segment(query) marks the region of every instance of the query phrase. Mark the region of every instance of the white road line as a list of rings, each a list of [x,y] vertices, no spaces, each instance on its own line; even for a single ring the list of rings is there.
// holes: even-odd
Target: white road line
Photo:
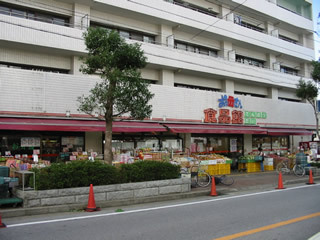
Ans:
[[[43,224],[60,222],[86,219],[102,217],[117,215],[120,215],[133,213],[144,212],[157,210],[164,209],[179,207],[193,205],[207,203],[211,202],[228,200],[232,199],[241,198],[259,195],[265,194],[274,193],[299,189],[303,188],[314,187],[320,186],[320,185],[306,185],[304,186],[300,186],[289,188],[279,190],[275,190],[260,192],[241,195],[225,197],[221,198],[214,198],[209,200],[205,200],[193,202],[179,204],[163,206],[150,208],[141,209],[125,211],[126,212],[117,212],[101,214],[97,214],[88,216],[82,216],[69,218],[57,219],[42,221],[31,222],[15,224],[7,225],[7,228],[26,226]]]

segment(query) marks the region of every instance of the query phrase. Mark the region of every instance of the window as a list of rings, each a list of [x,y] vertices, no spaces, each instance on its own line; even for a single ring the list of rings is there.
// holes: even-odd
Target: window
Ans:
[[[16,17],[29,19],[43,22],[50,23],[63,26],[68,26],[69,24],[69,19],[66,17],[62,17],[43,12],[36,12],[31,10],[9,5],[7,6],[2,5],[1,7],[0,5],[0,14],[9,15]]]
[[[281,35],[279,35],[279,39],[283,39],[282,40],[296,44],[298,44],[298,41],[294,39]]]
[[[220,89],[206,87],[198,86],[189,85],[185,84],[181,84],[175,83],[174,85],[175,87],[184,88],[194,89],[198,90],[211,91],[216,92],[220,92]]]
[[[53,68],[38,66],[27,65],[19,64],[12,63],[0,62],[0,67],[4,67],[20,69],[29,70],[37,71],[50,72],[56,73],[67,74],[69,73],[69,70],[63,69]]]
[[[129,32],[120,30],[119,33],[121,37],[128,39],[130,39],[130,33]]]
[[[136,31],[127,30],[114,28],[115,27],[106,26],[99,23],[91,22],[90,25],[92,27],[100,27],[106,29],[110,31],[114,30],[118,32],[120,36],[126,39],[130,39],[134,40],[139,41],[150,43],[155,43],[155,36],[154,36]]]
[[[8,7],[0,6],[0,14],[6,15],[10,15],[10,9]]]
[[[190,9],[194,11],[195,11],[208,15],[215,17],[219,16],[218,15],[218,13],[214,12],[211,8],[207,8],[201,7],[197,5],[192,4],[188,2],[185,2],[181,0],[164,0],[166,1],[180,6],[183,7]]]
[[[259,136],[253,135],[252,142],[252,149],[255,153],[256,150],[257,152],[259,147],[262,147],[264,153],[269,154],[267,153],[276,154],[278,153],[282,155],[288,154],[287,153],[289,149],[289,137],[287,136]]]
[[[299,71],[297,69],[284,66],[280,66],[280,71],[284,73],[293,75],[297,76]]]
[[[261,60],[256,59],[243,56],[239,55],[236,55],[236,61],[242,63],[255,66],[264,68],[264,62],[265,61]]]
[[[175,41],[175,48],[181,50],[192,52],[209,56],[217,57],[218,55],[218,50],[212,49],[205,47],[192,44],[188,43],[181,42],[179,41]]]
[[[247,96],[258,97],[262,98],[266,98],[266,96],[261,94],[250,93],[246,92],[234,91],[234,94],[242,95]]]
[[[21,10],[16,9],[12,9],[11,11],[11,15],[16,17],[25,18],[26,12]]]
[[[155,37],[153,36],[143,36],[143,42],[151,43],[155,43]]]
[[[301,101],[296,99],[292,99],[280,97],[278,97],[279,100],[293,102],[301,102]]]

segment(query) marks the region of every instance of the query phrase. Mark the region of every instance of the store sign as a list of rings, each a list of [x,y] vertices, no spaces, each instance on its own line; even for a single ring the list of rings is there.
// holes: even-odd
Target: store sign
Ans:
[[[221,95],[221,97],[222,98],[218,99],[219,104],[219,108],[227,107],[238,108],[242,109],[242,107],[241,100],[237,98],[232,97],[234,96]]]
[[[233,124],[239,124],[256,125],[256,119],[266,119],[268,115],[264,112],[259,112],[245,111],[245,113],[240,110],[235,110],[225,109],[225,107],[237,108],[242,109],[243,107],[240,99],[225,95],[221,95],[221,99],[218,99],[219,105],[218,105],[220,109],[218,111],[212,108],[208,108],[204,110],[204,123],[210,123]]]
[[[267,117],[267,113],[265,112],[259,112],[245,111],[245,121],[244,121],[246,125],[256,125],[257,123],[257,119],[266,119]]]
[[[209,108],[204,110],[205,117],[204,120],[205,123],[212,123],[231,124],[229,123],[236,124],[243,124],[244,120],[242,111],[234,110],[231,112],[231,116],[230,114],[230,110],[228,109],[219,109],[219,116],[217,116],[218,111],[215,110],[211,108]]]
[[[40,138],[38,137],[22,137],[21,140],[21,147],[40,147]]]

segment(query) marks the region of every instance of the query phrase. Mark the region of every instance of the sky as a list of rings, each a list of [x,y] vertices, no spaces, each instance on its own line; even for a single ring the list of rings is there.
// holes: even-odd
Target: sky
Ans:
[[[319,59],[320,55],[320,14],[320,0],[313,0],[313,13],[314,27],[314,31],[315,31],[319,34],[314,34],[315,44],[315,58],[316,60]]]

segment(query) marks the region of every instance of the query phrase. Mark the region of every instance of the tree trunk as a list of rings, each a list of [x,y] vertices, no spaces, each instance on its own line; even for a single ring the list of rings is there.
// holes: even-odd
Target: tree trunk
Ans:
[[[112,120],[106,120],[106,127],[105,136],[104,153],[104,161],[109,164],[111,165],[113,160],[112,145]]]
[[[315,110],[316,124],[316,135],[318,139],[320,139],[319,136],[319,123],[318,114],[316,110]]]

